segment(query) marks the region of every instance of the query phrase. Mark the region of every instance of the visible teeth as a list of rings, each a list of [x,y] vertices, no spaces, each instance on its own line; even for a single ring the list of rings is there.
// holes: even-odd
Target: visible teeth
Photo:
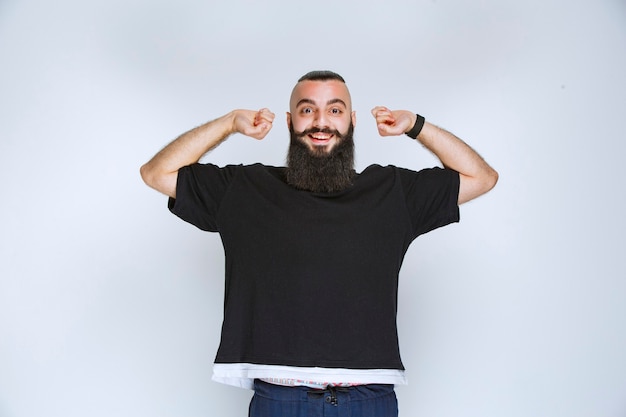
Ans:
[[[316,139],[329,139],[331,135],[323,134],[312,134],[311,136]]]

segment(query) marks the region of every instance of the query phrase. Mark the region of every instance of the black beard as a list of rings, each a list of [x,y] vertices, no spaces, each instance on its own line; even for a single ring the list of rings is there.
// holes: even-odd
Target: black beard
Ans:
[[[295,132],[291,123],[289,127],[290,135],[290,144],[287,157],[286,180],[289,185],[301,190],[322,193],[330,193],[343,190],[352,185],[352,180],[356,174],[354,168],[354,150],[353,133],[354,127],[351,123],[347,133],[343,135],[335,130],[313,128],[300,133]],[[329,133],[335,135],[337,142],[333,148],[328,152],[322,147],[312,150],[303,142],[302,137],[317,132]]]

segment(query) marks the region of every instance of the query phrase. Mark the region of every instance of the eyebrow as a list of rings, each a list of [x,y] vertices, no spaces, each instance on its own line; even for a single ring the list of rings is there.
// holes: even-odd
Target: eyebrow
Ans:
[[[300,100],[299,100],[297,104],[296,103],[296,108],[300,106],[302,104],[308,104],[317,105],[317,103],[313,100],[308,98],[304,98]],[[338,103],[342,104],[345,107],[347,107],[346,103],[342,100],[338,98],[336,98],[329,100],[326,104],[326,105],[330,105]]]

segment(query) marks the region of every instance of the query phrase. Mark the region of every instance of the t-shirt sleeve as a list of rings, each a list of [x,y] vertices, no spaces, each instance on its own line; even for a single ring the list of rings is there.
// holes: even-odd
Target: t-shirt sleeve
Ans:
[[[217,216],[221,203],[236,173],[239,166],[228,166],[221,168],[212,164],[200,164],[196,163],[182,168],[178,172],[176,191],[176,199],[170,198],[168,202],[169,210],[183,220],[194,225],[202,230],[214,232],[218,232]]]
[[[406,204],[412,224],[413,238],[442,226],[459,221],[458,197],[460,181],[458,172],[449,169],[437,168],[425,169],[417,172],[405,169],[398,168],[406,200]]]

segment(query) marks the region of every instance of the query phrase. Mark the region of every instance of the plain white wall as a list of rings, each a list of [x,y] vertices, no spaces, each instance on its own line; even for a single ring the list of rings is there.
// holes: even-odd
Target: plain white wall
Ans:
[[[626,299],[623,154],[626,150],[626,5],[624,1],[463,1],[459,0],[282,2],[278,0],[213,2],[125,0],[77,1],[5,0],[0,3],[0,173],[3,194],[0,215],[0,417],[245,416],[251,392],[210,382],[211,368],[221,325],[223,257],[219,236],[201,232],[168,213],[164,197],[142,185],[137,168],[178,134],[235,108],[269,107],[278,115],[273,132],[262,142],[236,135],[207,157],[217,163],[283,163],[288,137],[284,122],[289,92],[299,76],[312,69],[333,69],[346,77],[358,116],[356,135],[358,167],[376,163],[422,168],[437,163],[427,152],[406,138],[378,139],[369,111],[375,105],[412,109],[463,137],[502,174],[495,191],[462,207],[462,222],[418,238],[408,253],[401,276],[399,319],[401,346],[411,385],[398,388],[401,416],[616,417],[626,415]]]

